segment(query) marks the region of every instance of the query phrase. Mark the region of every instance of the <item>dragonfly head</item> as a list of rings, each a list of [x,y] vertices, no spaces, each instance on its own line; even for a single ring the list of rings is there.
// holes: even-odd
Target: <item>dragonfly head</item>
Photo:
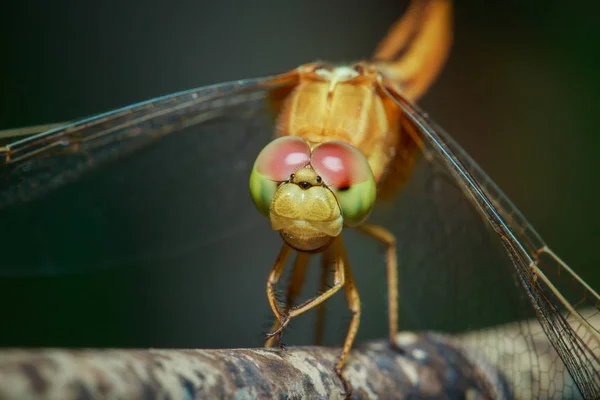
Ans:
[[[360,224],[369,214],[375,201],[376,187],[372,171],[366,159],[357,149],[346,143],[338,141],[331,141],[315,145],[312,149],[305,140],[297,137],[287,136],[272,141],[261,152],[257,158],[250,179],[250,188],[252,197],[256,206],[265,216],[269,217],[273,229],[279,231],[283,239],[292,247],[301,251],[318,251],[326,247],[332,239],[340,234],[344,225],[352,226]]]

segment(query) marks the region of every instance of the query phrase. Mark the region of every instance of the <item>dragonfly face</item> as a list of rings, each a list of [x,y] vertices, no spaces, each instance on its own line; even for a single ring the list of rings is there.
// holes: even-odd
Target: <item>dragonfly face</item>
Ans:
[[[316,251],[328,245],[333,237],[338,236],[342,230],[343,220],[334,194],[322,184],[322,180],[312,168],[305,167],[292,174],[289,181],[281,184],[276,191],[271,204],[270,215],[271,226],[275,230],[280,232],[282,237],[290,246],[303,251]]]

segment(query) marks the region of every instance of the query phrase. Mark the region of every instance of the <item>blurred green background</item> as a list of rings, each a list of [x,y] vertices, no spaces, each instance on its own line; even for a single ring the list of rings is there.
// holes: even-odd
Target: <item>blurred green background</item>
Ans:
[[[8,128],[69,120],[105,111],[172,92],[219,82],[280,72],[317,59],[340,62],[366,58],[406,6],[404,1],[306,1],[298,2],[189,1],[173,2],[142,1],[116,2],[41,1],[8,5],[0,24],[2,45],[0,128]],[[596,120],[600,103],[600,42],[597,28],[598,2],[524,1],[486,2],[467,0],[456,3],[456,40],[446,69],[420,105],[465,148],[523,212],[549,245],[594,287],[600,288],[600,256],[597,251],[600,218],[596,212],[600,141]],[[246,341],[236,340],[248,322],[238,302],[260,309],[268,322],[269,311],[263,290],[267,267],[235,278],[228,287],[199,281],[198,293],[175,278],[142,270],[102,272],[88,276],[45,278],[0,278],[4,314],[0,345],[182,346],[199,347],[257,345],[261,340],[260,332],[248,327]],[[220,307],[221,317],[203,325],[202,307],[191,307],[196,300],[208,307]],[[171,304],[147,306],[153,290],[162,290],[161,297],[173,299]],[[371,336],[385,336],[386,320],[373,327]],[[253,297],[238,298],[239,287],[253,286]]]

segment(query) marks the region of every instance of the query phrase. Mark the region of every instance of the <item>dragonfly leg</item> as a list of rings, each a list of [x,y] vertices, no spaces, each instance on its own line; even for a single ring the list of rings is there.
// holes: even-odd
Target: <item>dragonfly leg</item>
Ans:
[[[340,289],[345,284],[344,263],[340,253],[340,247],[342,240],[341,235],[335,238],[332,244],[334,246],[334,283],[332,287],[319,295],[297,306],[293,307],[284,315],[278,310],[276,311],[279,312],[278,319],[280,323],[279,327],[267,335],[268,337],[275,336],[277,340],[283,330],[292,319],[321,304],[328,299]]]
[[[342,370],[346,359],[350,351],[360,324],[361,305],[358,291],[350,267],[345,249],[343,249],[342,254],[346,283],[346,293],[348,306],[352,313],[352,317],[349,328],[338,363],[336,364],[335,371],[343,384],[345,392],[341,393],[347,398],[349,398],[352,392],[352,388],[350,384],[343,375]]]
[[[270,305],[278,321],[282,321],[284,317],[282,313],[279,308],[275,293],[275,285],[278,281],[280,277],[286,262],[289,256],[291,251],[291,247],[284,243],[276,260],[269,275],[267,282],[267,297]]]
[[[285,314],[292,307],[302,288],[304,282],[310,254],[305,252],[297,252],[287,292],[286,303],[282,311]],[[272,347],[274,342],[274,337],[269,337],[264,346],[268,348]],[[281,322],[276,318],[270,331],[275,330]]]
[[[327,287],[327,282],[329,274],[329,268],[333,261],[333,255],[330,247],[324,251],[322,256],[321,271],[321,278],[319,288],[319,293],[324,293]],[[325,303],[318,306],[317,311],[315,327],[315,335],[314,344],[318,346],[322,344],[323,340],[324,327],[325,311]]]
[[[393,347],[397,348],[396,341],[398,321],[398,272],[397,257],[396,240],[393,234],[384,228],[379,226],[368,223],[364,223],[356,228],[361,232],[371,237],[386,246],[386,260],[388,299],[389,340]]]

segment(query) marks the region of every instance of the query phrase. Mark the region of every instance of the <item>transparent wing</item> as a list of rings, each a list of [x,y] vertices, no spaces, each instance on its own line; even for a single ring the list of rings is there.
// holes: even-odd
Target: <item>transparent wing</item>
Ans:
[[[292,72],[283,75],[221,84],[183,92],[155,99],[77,122],[0,146],[0,251],[3,260],[0,266],[0,275],[31,275],[68,273],[144,263],[146,259],[157,264],[166,257],[192,253],[191,249],[209,245],[220,237],[228,237],[238,230],[249,230],[260,217],[252,212],[240,215],[238,206],[246,200],[244,196],[252,160],[273,134],[273,116],[269,114],[265,98],[268,91],[293,82],[295,76]]]
[[[23,201],[41,191],[49,189],[107,159],[114,159],[116,155],[131,151],[157,138],[177,131],[186,127],[203,123],[223,114],[223,110],[233,105],[246,102],[248,98],[239,95],[261,89],[271,89],[284,84],[290,84],[295,76],[295,72],[278,76],[223,83],[164,96],[98,115],[19,140],[0,147],[0,165],[3,169],[0,184],[0,208],[17,201]],[[15,136],[23,133],[19,130],[14,130]]]
[[[411,256],[401,266],[401,296],[406,303],[401,305],[407,319],[414,322],[415,328],[467,331],[514,320],[521,321],[535,314],[541,326],[539,330],[518,322],[492,343],[482,340],[484,335],[470,334],[462,339],[479,354],[484,355],[503,370],[514,384],[516,392],[535,397],[564,397],[578,389],[585,398],[600,398],[600,334],[598,330],[599,296],[550,250],[518,210],[456,142],[438,127],[421,111],[390,88],[389,93],[410,117],[423,136],[426,156],[415,170],[415,176],[404,190],[400,201],[413,203],[409,210],[427,209],[421,214],[395,216],[392,220],[396,223],[399,218],[412,219],[414,224],[401,223],[410,230],[399,231],[393,227],[400,243],[399,258],[402,263],[403,251]],[[545,333],[554,349],[543,348],[539,345],[541,332]],[[422,217],[433,221],[426,223],[414,219]],[[566,368],[574,383],[564,374]],[[416,237],[420,240],[418,244],[409,239]],[[519,353],[530,358],[525,360]]]
[[[273,136],[274,122],[266,97],[272,89],[287,83],[289,77],[249,81],[186,92],[114,112],[2,147],[0,169],[0,275],[31,275],[79,272],[112,267],[160,266],[160,284],[143,300],[157,325],[135,332],[158,332],[151,345],[168,345],[175,336],[176,317],[189,335],[189,346],[251,346],[260,343],[263,321],[268,309],[264,295],[264,279],[280,246],[280,239],[269,227],[269,223],[254,208],[246,186],[254,158]],[[421,113],[398,96],[397,100],[421,128],[428,158],[423,157],[393,203],[377,205],[372,218],[396,234],[400,269],[400,328],[410,330],[435,330],[462,334],[457,339],[504,372],[516,395],[522,398],[576,398],[578,388],[565,371],[575,370],[575,380],[587,398],[595,393],[598,355],[597,332],[583,323],[598,313],[594,293],[549,251],[531,229],[515,229],[530,226],[464,152]],[[347,233],[350,257],[363,304],[359,340],[384,336],[386,331],[385,276],[382,268],[367,268],[377,260],[378,245],[351,231]],[[6,279],[0,296],[6,304],[25,293],[32,305],[24,315],[31,325],[27,331],[61,331],[63,326],[43,323],[67,315],[80,319],[91,312],[72,308],[81,301],[56,302],[41,289],[32,290],[30,280]],[[328,323],[344,335],[348,324],[335,319],[347,310],[341,295],[327,303]],[[190,296],[168,292],[174,276],[184,274]],[[297,345],[295,338],[312,338],[308,324],[298,324],[287,340]],[[495,338],[485,334],[486,328],[512,322]],[[72,327],[80,343],[86,343],[85,322]],[[537,330],[522,321],[535,316],[542,322]],[[239,318],[223,319],[223,310],[235,309]],[[542,346],[547,334],[555,347]],[[163,305],[181,298],[172,310]],[[83,291],[72,296],[83,301],[87,293]],[[219,332],[233,332],[226,341]],[[256,332],[256,341],[249,339],[248,333]],[[15,338],[23,335],[15,326]],[[223,291],[230,286],[236,295]],[[577,312],[564,307],[567,301]]]
[[[65,122],[61,123],[47,124],[43,125],[31,126],[20,128],[1,130],[0,133],[0,140],[5,140],[16,141],[18,138],[30,136],[48,131],[62,127],[69,124],[69,122]]]

